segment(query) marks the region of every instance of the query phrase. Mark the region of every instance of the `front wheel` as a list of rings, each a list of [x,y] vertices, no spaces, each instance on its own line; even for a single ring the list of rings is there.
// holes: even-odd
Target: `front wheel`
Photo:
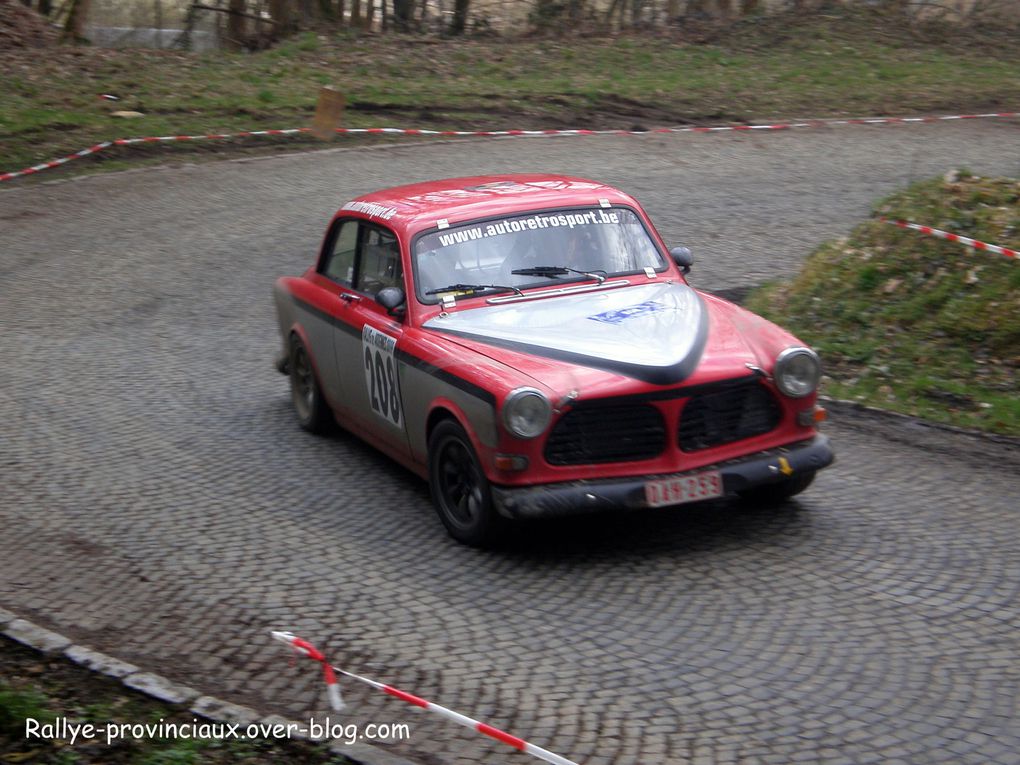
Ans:
[[[491,488],[468,436],[459,424],[449,419],[438,424],[430,436],[428,446],[429,480],[433,502],[440,519],[451,536],[459,542],[476,547],[490,546],[502,537],[508,524],[507,520],[500,516],[493,506]]]
[[[744,490],[738,492],[739,496],[748,503],[769,506],[776,505],[802,492],[809,487],[815,477],[815,471],[810,471],[776,483],[767,484]]]

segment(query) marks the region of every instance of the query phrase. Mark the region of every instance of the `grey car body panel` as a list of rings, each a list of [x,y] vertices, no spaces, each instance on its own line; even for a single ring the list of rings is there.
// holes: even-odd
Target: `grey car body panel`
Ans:
[[[498,439],[495,410],[495,397],[468,390],[440,374],[440,369],[404,355],[399,358],[398,365],[407,426],[407,431],[412,457],[423,465],[427,460],[427,425],[431,407],[437,399],[445,398],[454,404],[468,420],[471,429],[482,443],[495,448]]]
[[[562,295],[523,304],[511,303],[448,312],[425,323],[426,328],[489,344],[603,369],[662,385],[680,382],[694,371],[703,351],[707,336],[708,313],[698,293],[684,283],[664,281],[579,295]]]
[[[327,316],[296,299],[285,289],[277,285],[274,289],[274,298],[276,305],[284,353],[289,354],[290,336],[295,326],[302,326],[311,347],[307,349],[311,357],[318,376],[318,380],[328,401],[341,407],[344,400],[336,370],[332,337],[332,324]]]
[[[414,461],[423,464],[427,461],[427,422],[433,402],[441,397],[449,400],[468,420],[468,426],[485,446],[495,446],[498,440],[495,404],[497,399],[493,393],[441,367],[408,354],[398,342],[395,355],[408,449]],[[281,333],[285,344],[294,325],[299,324],[310,334],[316,332],[310,350],[317,367],[328,367],[329,374],[320,373],[327,397],[339,409],[337,413],[354,432],[363,420],[355,421],[346,388],[342,386],[339,367],[345,367],[352,385],[356,382],[355,375],[362,375],[360,335],[351,324],[321,311],[295,298],[285,290],[277,288],[275,294]],[[370,412],[363,386],[361,386],[362,411]],[[499,364],[480,355],[479,364]],[[458,347],[457,354],[472,353]],[[530,381],[522,375],[522,384]],[[344,356],[336,356],[341,349]]]

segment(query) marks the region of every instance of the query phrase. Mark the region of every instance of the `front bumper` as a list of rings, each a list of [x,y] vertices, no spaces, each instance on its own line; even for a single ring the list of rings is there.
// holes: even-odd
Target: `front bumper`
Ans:
[[[726,462],[707,465],[686,473],[575,481],[524,487],[492,487],[493,500],[500,515],[516,519],[539,518],[579,514],[614,508],[648,508],[645,496],[645,485],[648,481],[692,475],[711,470],[718,470],[722,476],[724,493],[728,494],[771,483],[776,483],[806,472],[812,472],[830,465],[835,459],[827,437],[819,434],[812,439],[756,453]]]

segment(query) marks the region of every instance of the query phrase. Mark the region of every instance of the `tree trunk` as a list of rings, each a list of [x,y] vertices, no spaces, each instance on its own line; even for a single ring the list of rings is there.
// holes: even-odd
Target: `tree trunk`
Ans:
[[[245,4],[245,0],[229,0],[228,8],[229,12],[227,20],[227,42],[230,49],[237,50],[242,49],[245,37],[245,22],[244,18],[241,14],[246,12]]]
[[[623,0],[613,0],[605,15],[605,19],[604,23],[607,28],[611,28],[614,16],[619,12],[620,18],[620,26],[623,27]]]
[[[413,0],[393,0],[393,11],[392,16],[395,29],[400,32],[406,32],[410,31],[413,14]]]
[[[345,0],[337,0],[336,14],[336,22],[337,26],[342,27],[346,25],[345,12],[346,14],[346,5]]]
[[[361,27],[361,0],[351,0],[351,6],[350,27],[353,29],[357,29]]]
[[[290,0],[270,0],[269,4],[270,10],[270,14],[273,20],[275,34],[280,37],[284,37],[293,32],[293,19],[290,4]]]
[[[365,20],[365,28],[370,31],[373,27],[375,12],[375,0],[367,0],[367,6]]]
[[[52,12],[53,8],[52,4],[52,0],[39,0],[39,8],[38,6],[39,13],[45,17],[49,17]]]
[[[454,35],[460,35],[465,32],[469,7],[470,0],[455,0],[454,13],[450,28],[450,33]]]
[[[706,14],[705,0],[688,0],[686,11],[686,14],[692,16],[702,16]]]
[[[90,10],[91,0],[71,0],[70,10],[63,30],[62,37],[63,41],[82,42],[87,42],[85,35],[85,26]]]
[[[761,5],[760,0],[741,0],[741,15],[748,16],[746,15],[751,15],[760,11]]]
[[[299,0],[297,4],[300,12],[300,22],[307,26],[314,22],[317,10],[312,0]]]

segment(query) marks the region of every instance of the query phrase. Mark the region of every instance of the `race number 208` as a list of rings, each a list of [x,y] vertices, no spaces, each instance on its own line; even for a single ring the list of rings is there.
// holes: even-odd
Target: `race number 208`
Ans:
[[[402,427],[402,411],[394,352],[396,344],[396,339],[365,324],[362,337],[364,369],[369,402],[373,411],[396,427]]]

